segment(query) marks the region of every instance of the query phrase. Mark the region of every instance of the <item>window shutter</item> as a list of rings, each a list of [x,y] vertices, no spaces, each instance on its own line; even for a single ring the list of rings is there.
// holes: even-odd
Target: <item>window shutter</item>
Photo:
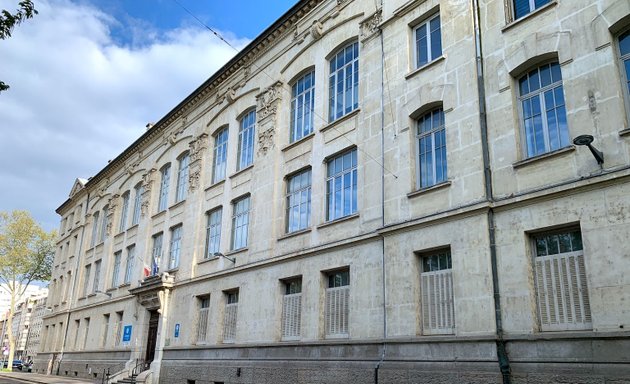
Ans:
[[[291,294],[283,296],[283,309],[282,332],[283,339],[294,339],[300,337],[301,327],[301,300],[302,296],[301,292],[296,294]]]
[[[209,312],[209,308],[201,308],[199,313],[199,317],[197,337],[197,341],[200,342],[206,342],[207,332]]]
[[[348,336],[349,300],[349,286],[341,286],[343,287],[328,288],[326,292],[326,311],[325,315],[326,321],[326,336]]]
[[[575,252],[536,257],[535,261],[536,277],[536,283],[541,329],[547,331],[590,329],[592,326],[583,252]]]
[[[236,327],[237,317],[238,303],[234,303],[230,304],[226,304],[224,319],[223,342],[233,342],[235,338]]]
[[[454,331],[454,306],[452,282],[452,269],[438,270],[440,271],[425,272],[421,274],[422,306],[422,316],[423,334],[452,334]]]

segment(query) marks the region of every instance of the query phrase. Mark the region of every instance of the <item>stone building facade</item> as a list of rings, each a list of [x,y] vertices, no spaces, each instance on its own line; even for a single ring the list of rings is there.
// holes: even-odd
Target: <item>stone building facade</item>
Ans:
[[[46,316],[37,369],[62,375],[100,378],[108,371],[122,378],[136,367],[142,379],[166,383],[416,383],[420,382],[481,383],[630,382],[630,262],[629,258],[630,206],[630,3],[624,0],[394,0],[385,2],[358,0],[302,0],[90,180],[77,179],[68,199],[57,210],[62,220],[49,303],[54,312]]]

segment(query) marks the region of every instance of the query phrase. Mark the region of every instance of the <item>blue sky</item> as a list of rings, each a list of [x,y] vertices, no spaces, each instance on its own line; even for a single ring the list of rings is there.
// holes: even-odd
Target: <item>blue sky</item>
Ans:
[[[146,123],[157,121],[237,53],[218,39],[191,16],[174,0],[33,0],[40,14],[16,28],[11,38],[0,42],[0,78],[12,87],[0,95],[0,210],[28,209],[45,229],[58,228],[59,218],[54,211],[66,200],[76,177],[87,178],[95,174],[144,132]],[[297,0],[258,1],[246,0],[176,0],[207,25],[216,30],[237,49],[241,49],[295,4]],[[0,9],[15,10],[18,0],[0,0]]]

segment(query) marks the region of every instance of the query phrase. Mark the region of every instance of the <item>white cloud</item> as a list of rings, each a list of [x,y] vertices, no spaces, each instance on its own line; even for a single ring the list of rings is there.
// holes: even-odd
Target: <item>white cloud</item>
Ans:
[[[11,38],[0,42],[0,79],[10,85],[11,89],[0,94],[0,210],[27,209],[48,229],[57,228],[58,218],[54,211],[67,197],[75,178],[92,176],[142,134],[146,123],[157,121],[195,89],[236,53],[203,28],[185,27],[162,34],[155,30],[148,30],[140,45],[122,46],[112,38],[111,30],[119,21],[93,7],[62,0],[43,0],[36,3],[39,14],[15,29]],[[249,41],[232,37],[229,42],[240,49]],[[12,10],[17,2],[0,0],[0,8]]]

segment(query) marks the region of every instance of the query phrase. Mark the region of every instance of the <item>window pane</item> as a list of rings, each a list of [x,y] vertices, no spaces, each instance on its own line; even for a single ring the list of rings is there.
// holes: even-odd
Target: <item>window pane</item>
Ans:
[[[337,54],[331,61],[331,71],[329,79],[329,120],[332,121],[350,112],[358,107],[357,99],[358,91],[358,43],[354,43],[341,50]]]

